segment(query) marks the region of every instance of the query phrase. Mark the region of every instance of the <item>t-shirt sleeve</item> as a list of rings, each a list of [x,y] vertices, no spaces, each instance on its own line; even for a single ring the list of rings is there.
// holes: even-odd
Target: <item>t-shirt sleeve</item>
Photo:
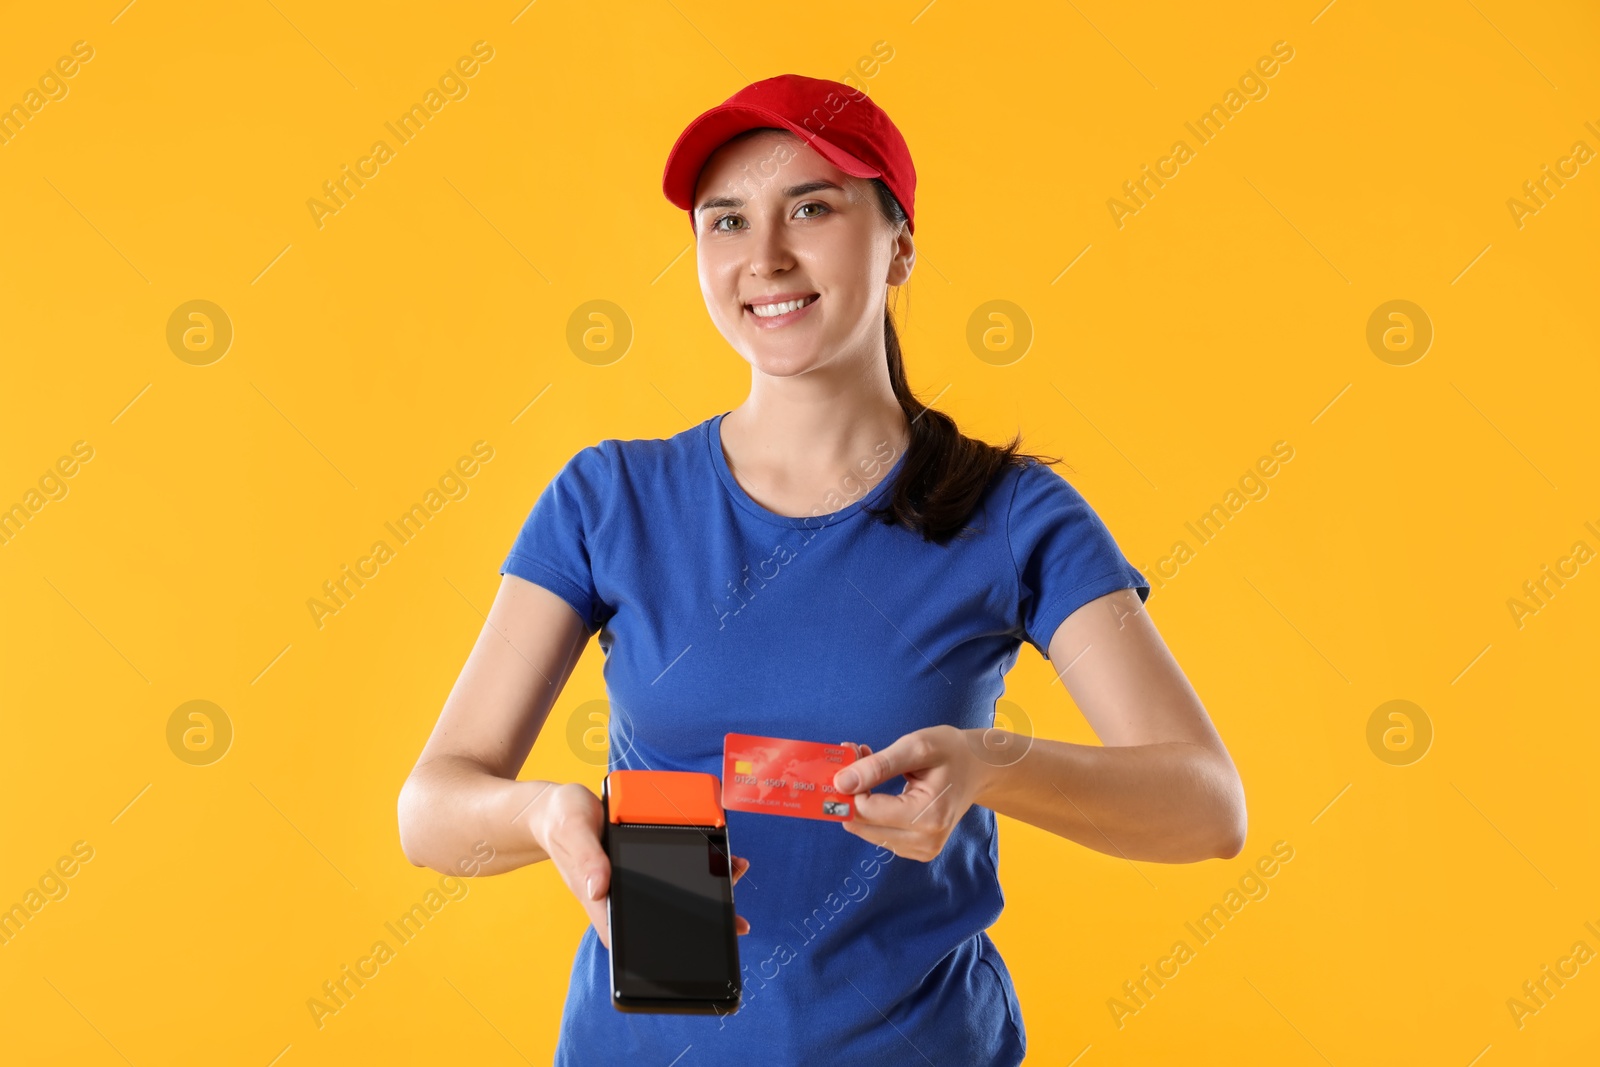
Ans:
[[[1048,659],[1048,646],[1058,626],[1079,607],[1107,593],[1126,588],[1136,589],[1142,602],[1149,599],[1149,581],[1127,560],[1107,527],[1081,494],[1050,466],[1034,462],[1018,472],[1008,519],[1008,537],[1017,574],[1019,625],[1026,639]]]
[[[517,535],[499,573],[511,573],[557,594],[579,614],[591,635],[597,631],[608,616],[595,585],[591,549],[602,506],[612,480],[600,447],[590,446],[575,454],[543,489]]]

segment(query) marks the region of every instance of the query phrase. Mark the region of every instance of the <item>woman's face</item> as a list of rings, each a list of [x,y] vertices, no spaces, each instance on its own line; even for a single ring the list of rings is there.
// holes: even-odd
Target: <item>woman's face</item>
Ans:
[[[795,375],[837,361],[855,361],[881,355],[886,286],[906,283],[915,251],[903,224],[893,229],[881,212],[873,186],[840,170],[788,131],[761,131],[723,145],[708,160],[699,178],[694,201],[700,287],[718,332],[760,372],[777,376]],[[775,316],[761,316],[753,308],[802,299],[807,305]]]

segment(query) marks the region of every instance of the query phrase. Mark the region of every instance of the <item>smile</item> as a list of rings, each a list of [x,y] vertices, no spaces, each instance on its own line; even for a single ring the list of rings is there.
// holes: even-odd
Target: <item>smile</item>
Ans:
[[[810,307],[820,299],[819,294],[811,294],[805,297],[779,302],[754,305],[745,305],[747,312],[754,316],[760,325],[765,328],[771,328],[790,323],[803,316]]]

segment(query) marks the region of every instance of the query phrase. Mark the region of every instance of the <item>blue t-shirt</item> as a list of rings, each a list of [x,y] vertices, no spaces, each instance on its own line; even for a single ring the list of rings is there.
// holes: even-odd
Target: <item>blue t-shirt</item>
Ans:
[[[723,734],[737,732],[884,748],[904,734],[934,724],[988,729],[1023,640],[1044,653],[1061,620],[1091,599],[1129,587],[1147,599],[1150,588],[1083,497],[1047,464],[1001,470],[967,523],[974,530],[942,547],[864,512],[885,502],[905,457],[865,496],[848,481],[810,517],[783,517],[759,505],[736,483],[720,446],[720,414],[667,439],[604,440],[575,454],[540,494],[501,569],[561,595],[598,635],[610,708],[610,767],[722,773]],[[736,909],[752,926],[739,940],[744,1002],[736,1013],[720,1017],[621,1013],[610,1005],[607,951],[589,925],[577,945],[555,1058],[555,1066],[636,1062],[684,1067],[812,1063],[857,1064],[1014,1065],[1022,1062],[1026,1035],[1009,971],[986,932],[1002,912],[995,814],[971,806],[933,862],[898,857],[828,822],[728,811],[729,849],[752,864],[735,888]],[[894,450],[888,444],[862,468],[870,480]],[[906,783],[898,776],[874,791],[899,793]]]

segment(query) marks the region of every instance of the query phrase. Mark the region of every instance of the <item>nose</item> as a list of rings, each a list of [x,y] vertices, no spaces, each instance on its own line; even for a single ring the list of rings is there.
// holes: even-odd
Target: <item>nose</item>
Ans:
[[[763,218],[757,232],[751,235],[752,239],[747,246],[750,254],[750,270],[754,277],[769,277],[793,267],[794,260],[786,229],[780,224]]]

